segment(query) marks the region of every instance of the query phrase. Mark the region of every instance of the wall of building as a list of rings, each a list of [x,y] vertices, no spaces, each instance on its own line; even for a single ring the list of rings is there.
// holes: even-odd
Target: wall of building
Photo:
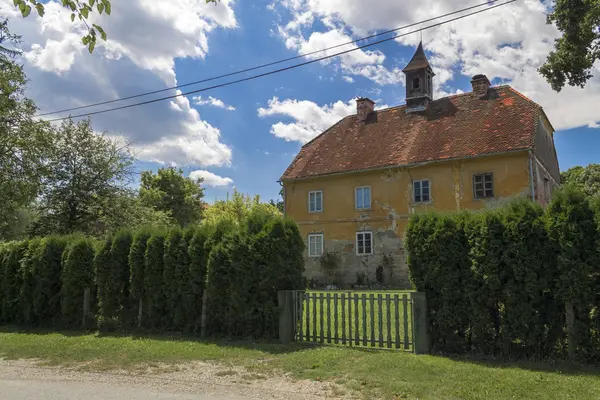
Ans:
[[[312,233],[324,234],[324,246],[327,251],[336,251],[340,256],[340,267],[335,275],[327,274],[320,265],[319,259],[306,256],[306,276],[322,283],[334,283],[348,286],[357,282],[357,275],[366,273],[371,281],[375,282],[377,268],[382,267],[384,284],[399,287],[409,287],[408,273],[403,241],[406,224],[411,214],[431,209],[446,211],[489,208],[503,204],[515,196],[531,196],[529,165],[529,154],[524,152],[434,163],[408,168],[392,168],[383,170],[336,175],[312,179],[284,182],[285,198],[285,213],[297,222],[305,239]],[[494,199],[475,199],[473,195],[472,174],[490,172],[494,175]],[[415,204],[412,199],[412,181],[429,179],[431,187],[431,201],[425,204]],[[356,235],[360,231],[373,231],[374,255],[358,256],[355,247]],[[362,186],[371,186],[371,208],[367,210],[355,210],[354,189]],[[323,212],[308,212],[308,193],[315,190],[323,190]]]
[[[553,130],[549,122],[544,116],[540,116],[537,127],[533,154],[531,154],[533,170],[533,176],[535,195],[535,199],[544,206],[549,203],[554,189],[560,184],[560,171],[559,167],[553,139]]]

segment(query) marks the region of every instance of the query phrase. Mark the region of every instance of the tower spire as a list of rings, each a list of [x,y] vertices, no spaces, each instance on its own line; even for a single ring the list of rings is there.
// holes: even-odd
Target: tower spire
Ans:
[[[420,42],[412,58],[403,70],[406,77],[406,104],[407,102],[406,112],[412,112],[425,111],[432,100],[433,100],[432,79],[435,75],[428,61],[423,48],[422,42]]]

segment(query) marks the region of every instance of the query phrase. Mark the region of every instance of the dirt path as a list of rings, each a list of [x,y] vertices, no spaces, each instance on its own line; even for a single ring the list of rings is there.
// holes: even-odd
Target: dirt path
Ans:
[[[86,372],[81,367],[75,368],[47,367],[38,365],[31,361],[0,361],[0,398],[21,399],[78,399],[82,398],[95,399],[133,400],[142,399],[218,400],[223,399],[256,399],[297,400],[347,398],[340,389],[328,383],[303,380],[293,380],[286,376],[251,373],[240,367],[229,368],[209,363],[190,363],[173,366],[159,366],[134,371]]]

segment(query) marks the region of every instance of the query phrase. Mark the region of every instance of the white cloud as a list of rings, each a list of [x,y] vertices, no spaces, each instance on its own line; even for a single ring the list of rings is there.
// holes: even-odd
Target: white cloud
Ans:
[[[600,123],[598,122],[593,121],[588,124],[589,129],[590,128],[600,128]]]
[[[490,80],[497,78],[509,84],[543,106],[556,129],[564,129],[587,125],[598,118],[597,106],[600,102],[600,62],[596,66],[593,77],[584,89],[567,87],[557,95],[537,71],[553,46],[554,40],[559,34],[555,27],[546,23],[546,16],[550,3],[539,0],[523,0],[434,28],[423,31],[423,43],[435,72],[436,96],[457,92],[458,87],[453,86],[452,80],[458,75],[469,77],[479,73],[485,73]],[[359,2],[352,0],[288,0],[280,2],[276,10],[297,23],[291,25],[285,21],[281,31],[289,48],[306,48],[312,37],[322,38],[333,29],[349,37],[356,37],[417,22],[473,5],[469,0],[452,0],[441,2],[437,0],[411,0],[403,1],[373,0],[369,2]],[[373,64],[349,64],[348,58],[342,62],[342,70],[348,75],[362,75],[380,84],[397,83],[402,77],[395,68],[401,69],[408,60],[403,60],[400,65],[379,70],[382,64],[374,60],[375,54],[382,59],[386,56],[373,50]],[[397,39],[397,43],[413,51],[421,37],[416,33]],[[313,21],[333,21],[328,25],[320,26]],[[320,45],[337,44],[330,41],[321,40]],[[357,59],[368,57],[362,54]],[[310,35],[305,32],[312,28]],[[437,20],[423,26],[441,21]]]
[[[202,106],[203,105],[209,105],[215,107],[224,109],[228,111],[235,111],[236,109],[235,107],[230,105],[226,105],[222,100],[209,96],[208,99],[203,99],[202,96],[195,96],[197,97],[193,97],[194,104]]]
[[[233,179],[226,177],[222,177],[220,176],[205,170],[195,170],[189,173],[189,177],[193,179],[203,179],[203,183],[208,186],[215,187],[229,186],[233,184]]]
[[[354,81],[354,79],[352,77],[348,76],[343,76],[342,79],[348,83],[353,83]]]
[[[346,103],[339,101],[321,106],[311,101],[303,100],[287,99],[280,101],[277,97],[273,97],[268,103],[268,108],[258,108],[258,115],[261,117],[274,116],[285,116],[293,119],[295,121],[290,123],[278,122],[271,126],[271,133],[277,137],[290,141],[297,141],[302,143],[306,143],[344,117],[356,112],[356,104],[355,100],[351,100]]]
[[[293,20],[284,27],[279,26],[278,31],[285,42],[287,48],[297,50],[299,54],[307,55],[307,59],[317,59],[349,50],[355,50],[339,56],[339,62],[345,78],[351,78],[347,75],[363,76],[381,85],[403,82],[403,75],[400,70],[396,68],[391,70],[382,65],[386,58],[380,50],[362,50],[355,44],[349,44],[329,50],[319,51],[324,49],[353,41],[352,37],[340,29],[336,28],[334,23],[329,19],[322,21],[330,30],[325,32],[313,31],[306,40],[299,30],[304,26],[309,26],[313,23],[312,19],[306,19],[301,16],[303,23],[297,23],[297,20]],[[338,62],[334,59],[330,58],[320,61],[325,65]]]
[[[34,100],[42,112],[74,107],[143,92],[177,84],[174,67],[176,58],[203,59],[209,50],[208,34],[218,28],[232,29],[238,26],[230,0],[223,0],[216,5],[194,0],[112,0],[112,16],[90,15],[90,23],[99,23],[108,34],[109,41],[99,40],[92,56],[81,43],[81,35],[87,30],[82,22],[70,22],[70,12],[55,1],[46,3],[46,17],[11,18],[10,30],[23,36],[23,64],[30,82],[27,95]],[[177,98],[170,102],[162,102],[94,116],[93,120],[94,128],[99,131],[107,130],[134,142],[140,159],[173,164],[190,164],[204,166],[229,165],[231,161],[231,149],[222,140],[220,130],[203,120],[186,98]],[[15,16],[15,10],[11,0],[0,0],[0,16]],[[174,90],[163,93],[167,95],[181,93]]]

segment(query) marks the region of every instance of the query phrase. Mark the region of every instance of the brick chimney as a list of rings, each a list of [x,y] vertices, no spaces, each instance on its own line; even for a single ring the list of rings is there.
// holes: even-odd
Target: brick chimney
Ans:
[[[474,94],[481,98],[485,97],[491,84],[489,80],[486,76],[482,74],[478,74],[473,77],[471,81],[472,86],[472,90]]]
[[[357,108],[357,117],[359,121],[365,122],[367,119],[370,113],[374,111],[375,102],[368,98],[363,97],[356,100]]]

